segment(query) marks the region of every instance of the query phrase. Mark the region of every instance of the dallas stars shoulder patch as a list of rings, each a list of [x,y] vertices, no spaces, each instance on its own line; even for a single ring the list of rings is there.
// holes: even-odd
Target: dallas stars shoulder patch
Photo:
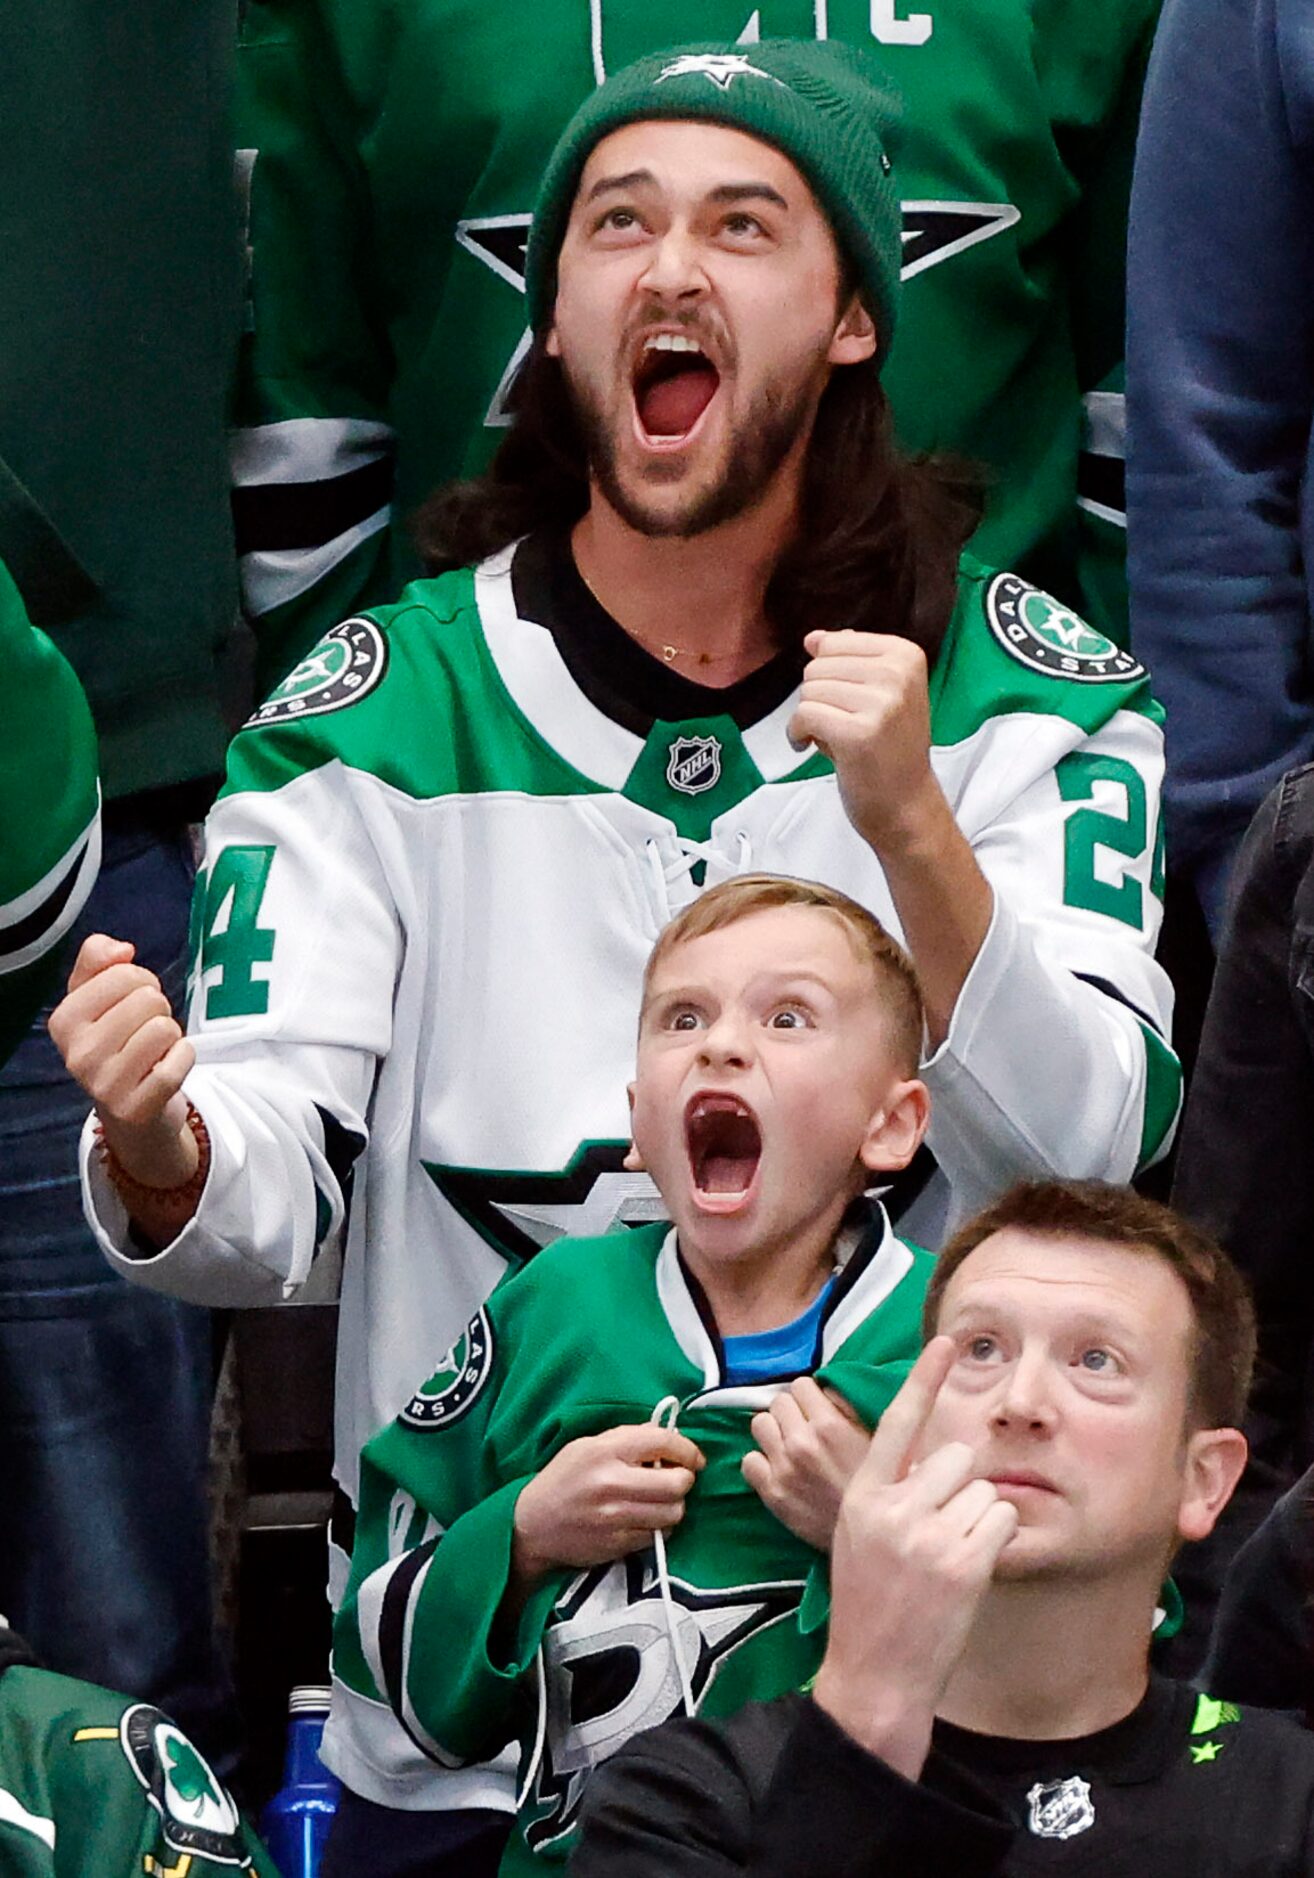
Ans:
[[[990,582],[985,601],[986,619],[996,640],[1010,656],[1032,671],[1085,683],[1125,683],[1145,676],[1145,669],[1130,652],[1124,651],[1048,594],[1011,573],[999,573]]]
[[[408,1427],[426,1431],[436,1431],[452,1426],[467,1414],[481,1393],[492,1370],[494,1354],[494,1337],[488,1314],[481,1308],[440,1361],[433,1376],[400,1413],[399,1420]]]
[[[251,717],[245,728],[254,728],[321,715],[347,707],[369,694],[382,681],[388,662],[388,645],[379,627],[366,617],[355,617],[337,626],[290,672]]]

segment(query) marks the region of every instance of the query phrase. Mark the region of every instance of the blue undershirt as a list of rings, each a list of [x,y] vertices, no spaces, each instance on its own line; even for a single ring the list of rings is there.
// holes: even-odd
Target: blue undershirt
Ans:
[[[812,1303],[800,1316],[779,1328],[722,1339],[724,1384],[736,1386],[749,1385],[799,1373],[811,1368],[821,1318],[836,1280],[832,1274]]]

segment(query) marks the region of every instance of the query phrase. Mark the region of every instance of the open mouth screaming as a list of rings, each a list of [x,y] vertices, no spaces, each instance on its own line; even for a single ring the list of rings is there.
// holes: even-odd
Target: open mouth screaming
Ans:
[[[632,384],[635,409],[645,439],[657,444],[673,445],[688,440],[712,401],[720,384],[720,373],[698,340],[687,334],[666,332],[651,334],[643,341],[634,370]]]
[[[761,1158],[762,1140],[759,1125],[746,1105],[733,1096],[705,1094],[694,1097],[686,1112],[686,1143],[695,1188],[702,1197],[743,1197],[752,1188]]]

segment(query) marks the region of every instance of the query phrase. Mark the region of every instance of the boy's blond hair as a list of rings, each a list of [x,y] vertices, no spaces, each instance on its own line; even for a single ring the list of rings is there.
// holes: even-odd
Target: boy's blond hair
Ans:
[[[654,946],[644,971],[642,1007],[646,1008],[652,974],[676,946],[730,926],[757,913],[792,906],[819,909],[839,919],[860,961],[869,966],[882,999],[894,1054],[902,1073],[913,1076],[920,1062],[924,1015],[921,990],[910,958],[867,909],[843,893],[817,882],[760,873],[741,875],[706,890],[664,928]]]

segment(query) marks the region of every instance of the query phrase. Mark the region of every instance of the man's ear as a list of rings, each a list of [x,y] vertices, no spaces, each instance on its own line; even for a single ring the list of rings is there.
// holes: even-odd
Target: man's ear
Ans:
[[[646,1165],[636,1145],[632,1142],[623,1160],[623,1168],[627,1171],[646,1172]],[[632,1120],[635,1105],[636,1085],[632,1082],[627,1085],[627,1099]]]
[[[850,300],[837,327],[827,355],[829,363],[840,365],[859,363],[873,356],[877,347],[877,334],[873,319],[856,292]]]
[[[1198,1431],[1188,1438],[1182,1498],[1178,1518],[1178,1530],[1184,1540],[1201,1540],[1210,1533],[1239,1481],[1245,1466],[1248,1450],[1246,1438],[1239,1430],[1227,1428]]]
[[[930,1098],[925,1084],[916,1078],[895,1083],[882,1106],[873,1117],[858,1154],[863,1166],[873,1172],[893,1172],[905,1167],[912,1159],[925,1134],[929,1122]]]

